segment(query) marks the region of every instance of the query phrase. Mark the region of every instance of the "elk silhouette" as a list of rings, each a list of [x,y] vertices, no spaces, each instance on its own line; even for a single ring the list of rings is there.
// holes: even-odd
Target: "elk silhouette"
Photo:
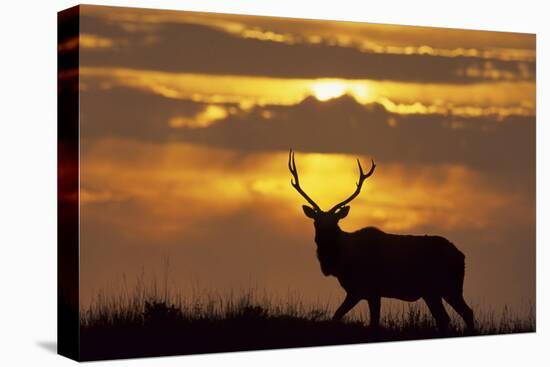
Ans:
[[[386,233],[374,227],[367,227],[351,233],[340,229],[338,222],[348,215],[350,208],[347,204],[359,195],[364,181],[374,173],[376,166],[373,160],[370,170],[365,174],[358,159],[359,177],[356,189],[347,199],[337,204],[328,211],[324,211],[301,189],[293,151],[290,149],[288,167],[293,177],[291,184],[311,206],[304,205],[303,210],[306,216],[314,220],[317,255],[324,276],[335,276],[346,292],[346,298],[333,316],[333,320],[339,320],[359,302],[364,299],[368,301],[370,316],[370,327],[375,328],[379,326],[381,298],[386,297],[412,302],[422,298],[426,303],[440,330],[445,332],[450,320],[442,302],[442,298],[455,309],[465,322],[468,330],[474,331],[474,314],[463,298],[463,284],[465,269],[465,256],[451,242],[440,236],[399,235]]]

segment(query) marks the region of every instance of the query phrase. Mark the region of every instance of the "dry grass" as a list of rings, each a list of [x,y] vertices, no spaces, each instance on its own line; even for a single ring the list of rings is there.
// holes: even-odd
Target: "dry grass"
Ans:
[[[223,296],[201,292],[196,292],[185,298],[177,294],[171,294],[166,287],[159,289],[156,284],[148,288],[139,281],[134,290],[120,292],[117,297],[108,297],[100,293],[90,307],[81,311],[81,360],[87,360],[217,352],[343,344],[464,336],[462,321],[453,313],[451,328],[444,335],[438,332],[431,316],[420,303],[402,303],[400,307],[393,307],[382,316],[382,328],[375,330],[368,329],[368,314],[357,313],[341,322],[330,321],[332,311],[330,306],[305,304],[297,294],[290,295],[284,300],[275,299],[266,293],[255,290]],[[485,335],[530,332],[535,331],[535,318],[534,305],[525,316],[520,317],[506,307],[500,313],[475,311],[477,328],[474,335]]]

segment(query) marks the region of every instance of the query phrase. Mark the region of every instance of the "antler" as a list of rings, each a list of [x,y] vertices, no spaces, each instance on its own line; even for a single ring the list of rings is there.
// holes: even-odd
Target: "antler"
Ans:
[[[293,177],[293,179],[291,179],[291,184],[317,211],[321,211],[320,207],[301,189],[299,182],[298,174],[295,162],[294,155],[294,153],[291,148],[289,152],[289,157],[288,166],[291,173]]]
[[[366,175],[363,170],[360,162],[358,158],[357,161],[359,169],[359,180],[357,184],[357,187],[355,191],[350,197],[336,205],[328,212],[335,212],[338,208],[342,207],[352,201],[360,192],[364,181],[373,174],[376,167],[376,166],[373,159],[372,161],[372,165],[368,173]]]

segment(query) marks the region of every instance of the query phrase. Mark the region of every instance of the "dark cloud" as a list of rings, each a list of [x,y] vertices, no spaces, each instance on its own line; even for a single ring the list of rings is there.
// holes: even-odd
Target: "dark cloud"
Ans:
[[[493,173],[504,179],[512,178],[515,183],[518,177],[534,191],[535,153],[535,126],[534,117],[511,116],[502,120],[486,117],[473,117],[467,118],[442,115],[399,115],[388,112],[380,104],[361,105],[348,95],[322,103],[311,97],[294,106],[272,106],[258,107],[229,116],[205,128],[171,128],[167,122],[174,116],[192,116],[206,107],[203,103],[170,99],[131,89],[117,88],[108,90],[83,92],[81,98],[81,117],[82,131],[86,139],[95,139],[103,137],[119,137],[154,143],[181,142],[194,143],[240,151],[246,154],[270,151],[285,151],[292,147],[300,151],[334,153],[345,153],[371,156],[380,161],[407,164],[464,164],[474,169]],[[266,118],[265,111],[269,111],[270,118]]]
[[[286,150],[290,147],[303,151],[333,153],[346,153],[371,156],[380,161],[404,164],[463,164],[471,168],[500,175],[504,179],[510,176],[521,176],[521,182],[528,182],[528,187],[534,191],[535,153],[535,123],[533,117],[510,117],[500,121],[495,119],[474,117],[466,118],[441,115],[399,115],[390,113],[377,103],[363,106],[350,97],[346,96],[326,102],[320,102],[311,97],[297,105],[288,107],[274,106],[267,108],[274,116],[270,119],[263,118],[261,107],[242,115],[232,116],[203,129],[179,129],[179,140],[205,144],[254,153],[269,150]]]
[[[317,45],[302,43],[292,45],[278,42],[247,39],[202,25],[179,23],[158,23],[147,27],[146,32],[125,30],[123,23],[117,24],[97,17],[82,15],[81,32],[113,39],[116,47],[104,49],[82,49],[81,60],[83,66],[121,67],[176,72],[183,72],[299,78],[316,78],[325,77],[435,83],[469,83],[493,79],[496,71],[522,79],[534,80],[535,63],[484,59],[473,57],[446,57],[426,55],[402,55],[362,52],[354,48],[326,45]]]
[[[80,109],[82,135],[87,139],[92,139],[109,136],[122,137],[138,140],[143,140],[155,142],[166,142],[175,137],[173,128],[170,128],[168,122],[171,117],[177,116],[190,117],[203,110],[207,105],[187,100],[168,99],[161,96],[129,88],[116,88],[99,90],[93,84],[90,91],[82,90]]]
[[[365,106],[357,103],[353,98],[346,96],[321,103],[311,96],[298,105],[288,107],[274,106],[266,108],[274,114],[272,119],[264,119],[261,115],[262,108],[255,109],[243,115],[231,117],[204,129],[182,129],[181,139],[249,151],[280,150],[293,146],[307,151],[369,154],[384,160],[408,163],[420,162],[441,163],[470,163],[483,167],[498,165],[503,161],[513,162],[528,161],[534,152],[533,146],[535,136],[533,118],[513,117],[498,121],[494,119],[473,117],[467,118],[439,115],[401,115],[389,113],[381,105],[374,103]]]

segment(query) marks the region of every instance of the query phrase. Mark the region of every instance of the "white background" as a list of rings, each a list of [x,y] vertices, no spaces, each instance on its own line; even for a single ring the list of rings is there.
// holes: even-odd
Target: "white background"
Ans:
[[[0,16],[0,86],[2,91],[0,109],[0,366],[43,366],[66,365],[75,363],[55,354],[56,326],[56,33],[57,11],[77,4],[75,1],[5,1]],[[279,16],[466,28],[537,33],[537,315],[537,334],[406,342],[399,342],[332,347],[131,360],[99,363],[116,366],[173,366],[178,365],[207,366],[220,365],[237,366],[314,364],[319,365],[401,365],[444,366],[486,365],[519,366],[548,365],[550,358],[548,279],[548,242],[549,238],[548,192],[544,190],[549,187],[548,158],[549,49],[550,28],[544,1],[483,1],[479,0],[441,1],[408,0],[375,2],[334,0],[329,2],[268,0],[124,1],[95,1],[102,4]]]

